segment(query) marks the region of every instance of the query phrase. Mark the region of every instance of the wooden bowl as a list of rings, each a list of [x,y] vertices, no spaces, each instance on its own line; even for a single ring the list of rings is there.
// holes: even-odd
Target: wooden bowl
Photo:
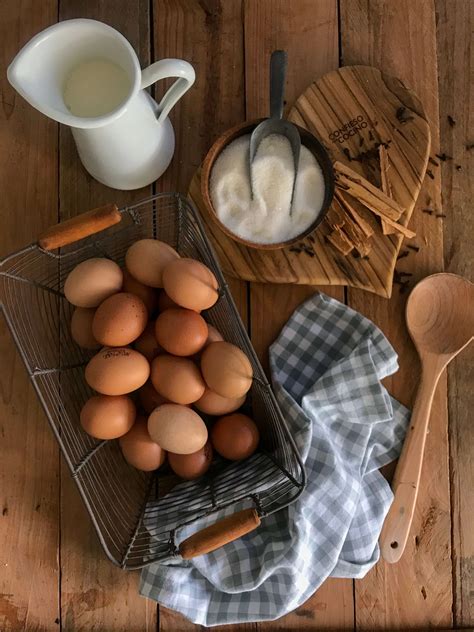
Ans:
[[[326,150],[319,140],[308,131],[296,125],[301,137],[301,143],[311,151],[322,169],[325,186],[325,194],[321,210],[311,225],[302,233],[284,242],[270,243],[258,243],[247,240],[237,235],[221,222],[213,206],[209,189],[210,178],[215,161],[225,147],[237,138],[246,134],[251,134],[253,130],[263,119],[251,121],[246,121],[224,132],[214,143],[207,154],[203,163],[201,174],[201,194],[210,217],[220,228],[225,234],[234,240],[248,247],[263,250],[281,249],[302,240],[313,232],[323,220],[332,201],[334,193],[334,174],[331,160]]]

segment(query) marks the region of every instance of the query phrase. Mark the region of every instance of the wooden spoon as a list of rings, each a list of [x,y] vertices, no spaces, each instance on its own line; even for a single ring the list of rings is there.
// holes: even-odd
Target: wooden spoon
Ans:
[[[406,308],[406,319],[408,330],[420,357],[422,369],[420,383],[403,449],[397,466],[392,485],[395,497],[384,523],[380,538],[381,556],[390,563],[397,562],[403,554],[411,527],[418,491],[431,406],[438,381],[447,364],[464,348],[470,343],[474,336],[474,284],[456,274],[440,273],[428,277],[417,284],[410,294]]]

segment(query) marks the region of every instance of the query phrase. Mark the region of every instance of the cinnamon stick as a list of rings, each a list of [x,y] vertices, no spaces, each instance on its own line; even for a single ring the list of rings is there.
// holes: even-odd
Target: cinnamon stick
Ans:
[[[341,227],[340,227],[342,231],[353,245],[354,247],[361,256],[367,255],[371,249],[371,245],[365,234],[352,218],[346,213],[343,207],[337,198],[333,198],[332,206],[337,209],[336,213],[340,216],[344,216],[344,221]]]
[[[381,144],[378,149],[379,149],[379,158],[381,181],[381,186],[382,190],[388,197],[392,198],[392,191],[390,181],[388,176],[388,172],[390,167],[388,154],[387,150],[385,146]],[[393,234],[396,230],[393,227],[386,223],[382,217],[381,222],[383,235]]]
[[[363,232],[367,238],[372,237],[374,233],[373,229],[370,225],[355,208],[355,204],[348,201],[346,197],[342,191],[336,189],[335,196],[342,206],[344,210],[357,224]]]
[[[383,218],[388,225],[392,226],[395,230],[399,232],[409,239],[410,239],[416,236],[416,233],[412,231],[403,225],[390,219],[386,217],[383,217]],[[381,217],[383,216],[382,215],[378,215]],[[374,212],[376,214],[377,214],[375,210]]]
[[[327,237],[328,241],[340,252],[344,255],[348,254],[352,251],[354,246],[347,237],[341,230],[340,228],[336,227]]]
[[[325,218],[326,221],[329,225],[333,229],[342,227],[345,222],[345,218],[344,214],[341,209],[340,206],[336,206],[334,199],[333,202],[329,208]]]
[[[390,219],[395,222],[399,219],[404,210],[399,204],[385,194],[382,190],[377,188],[362,176],[339,161],[334,162],[334,168],[337,176],[336,185],[340,185],[351,195],[357,199],[373,212],[381,217]]]

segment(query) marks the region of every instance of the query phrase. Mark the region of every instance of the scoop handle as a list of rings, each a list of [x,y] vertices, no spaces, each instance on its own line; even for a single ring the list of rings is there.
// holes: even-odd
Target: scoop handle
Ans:
[[[288,57],[286,51],[280,50],[276,50],[271,54],[270,65],[270,118],[277,119],[282,119],[284,106],[284,92],[287,64]]]
[[[260,525],[260,518],[255,508],[240,511],[225,518],[214,524],[209,526],[198,532],[192,535],[180,543],[179,548],[179,552],[184,559],[190,559],[194,557],[214,551],[222,546],[239,538],[253,530]]]

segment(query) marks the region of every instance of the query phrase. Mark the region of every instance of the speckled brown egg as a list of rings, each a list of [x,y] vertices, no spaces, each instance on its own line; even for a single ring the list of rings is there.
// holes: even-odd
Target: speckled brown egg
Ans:
[[[192,404],[201,412],[212,415],[224,415],[235,411],[241,407],[245,401],[247,395],[244,395],[238,398],[225,398],[219,395],[208,388],[207,388],[200,399]]]
[[[136,409],[134,404],[130,397],[123,395],[116,396],[100,395],[95,395],[88,400],[84,405],[80,414],[80,421],[83,428],[88,434],[96,438],[101,439],[108,440],[120,437],[128,432],[134,423],[136,416]]]
[[[193,480],[198,478],[207,472],[212,462],[213,454],[211,443],[209,441],[199,450],[190,454],[182,454],[168,453],[168,461],[171,468],[177,475],[186,480]]]
[[[148,431],[147,420],[145,417],[139,416],[129,431],[118,440],[124,457],[129,464],[142,471],[153,471],[159,468],[164,462],[166,458],[166,452],[155,442],[151,438]]]
[[[82,308],[78,307],[74,311],[71,318],[71,336],[76,343],[83,348],[88,349],[98,349],[101,345],[95,338],[92,332],[92,323],[95,312],[95,308]]]
[[[160,395],[153,386],[151,381],[147,381],[138,391],[138,396],[139,402],[142,407],[147,413],[151,413],[156,408],[161,405],[165,403],[169,403],[169,400]]]
[[[133,349],[122,347],[115,348],[111,347],[104,347],[89,362],[85,369],[85,378],[90,387],[102,394],[111,395],[120,395],[129,393],[141,387],[147,380],[150,374],[150,366],[146,358],[141,354]]]
[[[125,268],[123,271],[123,284],[122,291],[125,292],[131,293],[139,297],[144,303],[147,309],[149,317],[155,314],[158,308],[158,290],[143,284],[138,281],[131,275],[129,271]]]
[[[202,316],[194,311],[182,308],[170,308],[161,313],[156,320],[155,329],[156,338],[161,346],[169,353],[179,356],[189,356],[194,354],[201,350],[205,343],[208,337],[208,327],[206,322]]]
[[[206,425],[199,415],[188,407],[175,404],[164,404],[153,411],[148,419],[148,430],[151,438],[165,450],[178,454],[191,454],[202,448],[205,444],[208,438],[208,433]]]
[[[64,286],[64,294],[69,302],[78,307],[91,308],[96,307],[107,298],[121,290],[123,279],[123,273],[119,266],[114,262],[105,258],[91,258],[80,263],[70,272],[66,279]]]
[[[151,362],[159,353],[163,353],[163,349],[157,342],[155,334],[155,322],[149,322],[144,331],[134,343],[134,348],[141,353]]]
[[[211,441],[216,451],[222,456],[230,460],[240,460],[248,457],[256,451],[259,441],[259,431],[254,421],[246,415],[240,413],[236,413],[219,418],[211,429]]]
[[[205,384],[201,374],[197,366],[189,359],[165,354],[157,356],[152,362],[151,371],[151,381],[157,392],[170,401],[183,405],[190,404],[197,400],[203,395],[205,388]]]
[[[249,360],[242,350],[230,343],[221,341],[212,343],[207,346],[202,353],[201,358],[201,369],[205,382],[210,389],[223,397],[234,399],[245,395],[252,386],[253,371],[252,366]]]
[[[201,311],[212,307],[216,302],[218,298],[218,285],[216,277],[210,269],[200,262],[187,258],[182,258],[171,262],[165,268],[163,272],[163,286],[168,296],[180,306],[196,311]]]
[[[179,257],[178,253],[169,245],[161,241],[153,239],[143,239],[133,243],[126,252],[125,261],[126,266],[131,275],[140,282],[148,286],[155,288],[163,287],[163,271],[166,265]]]
[[[137,339],[142,333],[146,327],[148,315],[145,305],[141,299],[134,294],[121,292],[114,295],[105,300],[97,309],[93,319],[92,328],[93,335],[102,345],[109,346],[125,346]]]

